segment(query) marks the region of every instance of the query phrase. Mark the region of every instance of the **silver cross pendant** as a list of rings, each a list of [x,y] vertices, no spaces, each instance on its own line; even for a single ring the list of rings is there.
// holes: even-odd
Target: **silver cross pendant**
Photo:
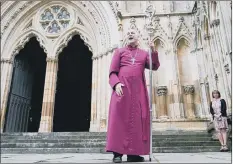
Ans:
[[[135,62],[135,58],[132,58],[131,60],[133,65]]]

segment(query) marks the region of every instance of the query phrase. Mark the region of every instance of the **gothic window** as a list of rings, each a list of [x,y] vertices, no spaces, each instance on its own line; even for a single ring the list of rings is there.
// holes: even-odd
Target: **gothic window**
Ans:
[[[66,28],[70,23],[70,14],[68,10],[64,7],[57,5],[53,6],[51,6],[43,11],[43,12],[40,17],[40,23],[44,30],[49,33],[51,34],[55,34],[60,32],[62,30]]]

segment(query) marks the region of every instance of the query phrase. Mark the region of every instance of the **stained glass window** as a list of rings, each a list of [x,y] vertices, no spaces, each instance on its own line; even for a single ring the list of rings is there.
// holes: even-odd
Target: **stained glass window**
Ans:
[[[70,21],[70,14],[66,8],[58,5],[54,5],[44,10],[40,17],[40,21],[41,25],[45,31],[52,34],[57,33],[64,29],[69,25]]]

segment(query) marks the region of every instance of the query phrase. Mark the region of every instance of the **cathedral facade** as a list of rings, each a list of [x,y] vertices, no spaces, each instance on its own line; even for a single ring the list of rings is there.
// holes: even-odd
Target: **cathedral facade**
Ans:
[[[161,65],[157,72],[153,72],[152,96],[153,108],[153,130],[206,130],[207,124],[211,119],[209,111],[209,104],[212,98],[211,92],[216,89],[220,91],[222,97],[227,101],[228,113],[231,113],[231,99],[232,95],[231,86],[231,57],[232,53],[231,46],[231,1],[101,1],[47,1],[1,1],[1,8],[1,132],[43,132],[66,131],[91,131],[95,132],[106,131],[107,127],[109,106],[112,90],[108,83],[109,66],[115,49],[126,45],[126,35],[129,29],[136,29],[140,36],[139,47],[148,50],[148,41],[152,39],[158,52]],[[148,13],[153,13],[152,21],[148,21]],[[147,69],[147,86],[149,87],[149,74]]]

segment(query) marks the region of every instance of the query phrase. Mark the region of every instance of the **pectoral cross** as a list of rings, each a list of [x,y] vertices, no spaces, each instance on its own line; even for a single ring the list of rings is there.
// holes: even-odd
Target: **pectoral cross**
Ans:
[[[135,58],[131,58],[132,64],[134,64],[136,59]]]

